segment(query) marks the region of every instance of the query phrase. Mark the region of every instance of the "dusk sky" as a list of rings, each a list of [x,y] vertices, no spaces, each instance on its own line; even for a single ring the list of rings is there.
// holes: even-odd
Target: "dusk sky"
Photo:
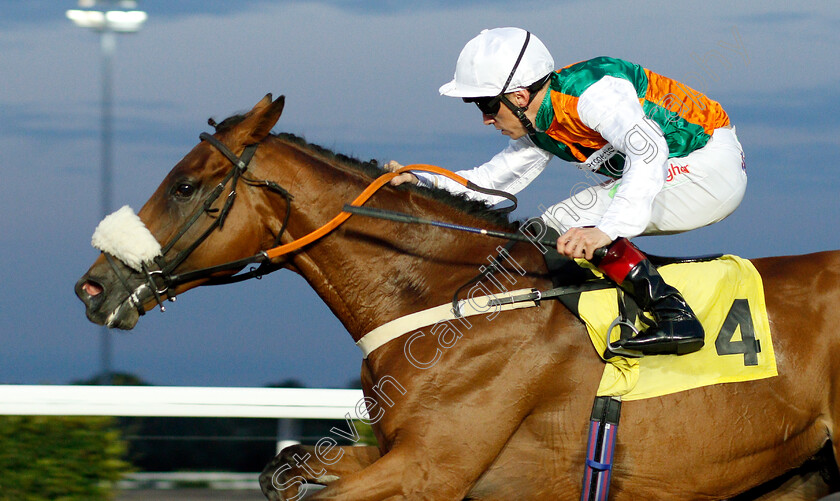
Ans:
[[[308,141],[365,160],[429,163],[456,170],[480,164],[505,147],[507,139],[483,124],[475,107],[438,94],[439,86],[451,79],[460,48],[483,28],[518,26],[535,33],[551,51],[558,67],[603,54],[626,59],[683,82],[719,101],[730,115],[746,153],[749,182],[743,205],[726,221],[685,235],[636,239],[641,249],[660,254],[691,255],[724,251],[749,258],[840,249],[840,176],[837,171],[840,154],[840,5],[834,1],[556,1],[309,1],[139,0],[149,19],[140,33],[118,36],[115,70],[114,210],[127,203],[138,211],[172,166],[195,145],[210,116],[219,119],[250,108],[267,93],[286,96],[286,108],[275,130],[304,136]],[[100,206],[100,60],[98,35],[75,26],[64,16],[75,0],[0,0],[0,142],[3,196],[0,200],[2,288],[0,295],[0,383],[62,384],[98,373],[101,328],[88,322],[72,287],[99,254],[90,245],[90,236],[102,216]],[[347,332],[300,277],[283,270],[260,281],[189,291],[163,312],[149,311],[133,331],[113,331],[113,368],[159,385],[256,386],[293,378],[311,387],[344,387],[359,375],[361,356]],[[524,219],[569,196],[573,184],[587,180],[576,168],[556,159],[522,195],[514,218]]]

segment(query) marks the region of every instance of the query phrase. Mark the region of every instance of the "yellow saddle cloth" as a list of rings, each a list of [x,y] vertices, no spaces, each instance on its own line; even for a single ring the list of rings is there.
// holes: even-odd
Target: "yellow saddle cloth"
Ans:
[[[598,396],[619,396],[624,400],[636,400],[654,397],[714,384],[762,379],[777,375],[777,368],[766,310],[762,281],[757,271],[749,261],[732,255],[726,255],[721,258],[705,262],[672,264],[658,268],[667,283],[679,289],[703,325],[706,333],[706,343],[700,351],[685,355],[651,355],[640,358],[628,358],[617,356],[609,358],[598,389]],[[595,347],[602,358],[606,347],[606,331],[619,313],[615,288],[581,293],[579,311]],[[613,328],[610,341],[618,340],[620,333],[618,328]],[[645,326],[636,320],[636,328]]]

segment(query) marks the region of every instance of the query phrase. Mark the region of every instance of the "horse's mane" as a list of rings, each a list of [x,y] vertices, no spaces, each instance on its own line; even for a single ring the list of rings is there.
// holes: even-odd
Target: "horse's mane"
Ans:
[[[470,199],[463,195],[457,195],[442,189],[434,188],[422,188],[406,183],[394,188],[405,190],[411,190],[446,204],[464,213],[476,216],[493,224],[501,226],[514,232],[517,225],[509,220],[506,214],[492,208],[483,202]],[[316,144],[310,143],[303,138],[290,133],[273,133],[272,137],[291,143],[310,151],[327,160],[356,170],[373,180],[386,172],[376,160],[362,161],[356,158],[342,154]],[[232,115],[218,124],[212,119],[208,120],[209,124],[215,128],[217,132],[222,132],[236,125],[244,119],[244,115]]]

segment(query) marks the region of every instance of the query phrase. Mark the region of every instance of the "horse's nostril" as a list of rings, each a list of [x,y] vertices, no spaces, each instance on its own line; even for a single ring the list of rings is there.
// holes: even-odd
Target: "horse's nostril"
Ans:
[[[92,281],[88,280],[82,285],[82,289],[91,297],[94,297],[98,295],[103,292],[103,287]]]

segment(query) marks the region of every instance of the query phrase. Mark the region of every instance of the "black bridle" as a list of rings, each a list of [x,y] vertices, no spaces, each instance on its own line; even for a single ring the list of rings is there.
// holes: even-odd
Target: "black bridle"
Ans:
[[[264,251],[249,257],[213,266],[177,274],[173,273],[215,230],[221,230],[237,196],[237,186],[240,181],[250,186],[264,188],[283,197],[288,205],[281,228],[275,238],[275,245],[279,245],[282,236],[286,230],[291,214],[292,195],[277,183],[269,180],[255,180],[244,175],[257,150],[258,144],[246,146],[241,156],[237,156],[223,143],[210,133],[202,132],[199,139],[209,143],[232,163],[232,168],[220,182],[204,199],[200,205],[181,226],[173,238],[162,248],[160,256],[154,259],[158,270],[151,270],[143,263],[141,272],[144,276],[144,284],[148,287],[162,311],[166,311],[161,300],[165,294],[170,301],[176,300],[172,290],[179,285],[197,280],[208,279],[203,285],[218,285],[238,282],[252,278],[259,278],[280,268],[280,265],[274,265]],[[166,256],[199,219],[202,214],[208,215],[213,221],[196,240],[180,251],[172,258],[167,261]],[[132,290],[118,268],[114,257],[104,252],[108,262],[129,295],[128,299],[142,316],[145,312],[142,300],[136,296],[138,289]],[[248,265],[257,263],[261,266],[240,274],[219,276],[219,273],[239,270]],[[230,187],[222,208],[212,208],[229,183]]]
[[[226,146],[214,136],[206,132],[200,134],[200,139],[209,143],[232,163],[232,168],[223,179],[206,197],[179,229],[175,235],[162,249],[160,255],[153,260],[158,269],[150,270],[144,263],[140,272],[143,276],[142,285],[132,289],[118,267],[115,257],[105,252],[105,257],[128,294],[126,301],[142,315],[145,313],[143,300],[140,296],[143,286],[150,290],[161,310],[165,311],[162,299],[164,295],[171,301],[175,300],[173,289],[178,285],[204,279],[203,285],[219,285],[239,282],[252,278],[259,278],[282,267],[282,263],[272,263],[272,251],[285,247],[279,245],[290,220],[293,196],[285,189],[273,181],[252,179],[244,175],[255,154],[258,144],[247,145],[241,156],[237,156]],[[221,230],[236,198],[238,181],[254,187],[265,188],[285,198],[287,207],[282,225],[275,239],[273,248],[245,258],[213,266],[176,274],[175,270],[216,230]],[[196,240],[167,261],[166,256],[197,221],[203,213],[214,220]],[[516,196],[500,191],[482,188],[466,180],[465,187],[487,194],[504,197],[512,201],[512,205],[498,210],[502,212],[510,212],[516,208]],[[303,245],[313,240],[308,238],[326,228],[327,232],[343,221],[340,216],[350,217],[350,213],[343,212],[323,227],[296,241]],[[225,201],[221,209],[212,207],[222,194],[230,182],[230,187]],[[356,201],[361,205],[375,190],[368,193],[363,192]],[[416,166],[424,170],[440,173],[442,169],[431,166]],[[248,265],[257,263],[259,267],[253,267],[246,273],[235,273]],[[367,188],[383,186],[374,182]]]

